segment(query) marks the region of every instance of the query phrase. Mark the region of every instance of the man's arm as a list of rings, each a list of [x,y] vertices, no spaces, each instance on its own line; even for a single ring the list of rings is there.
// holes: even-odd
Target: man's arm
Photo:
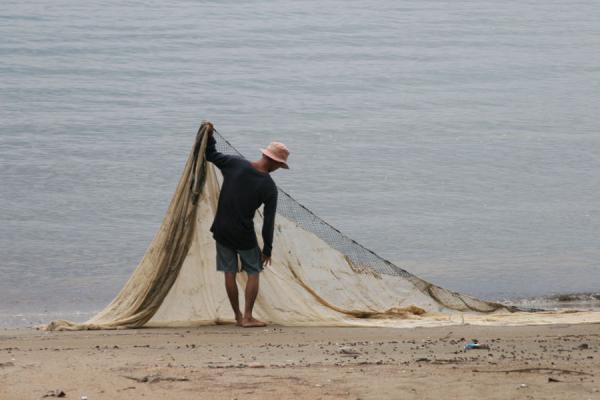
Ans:
[[[262,253],[263,255],[263,262],[270,263],[274,230],[274,225],[277,203],[277,187],[273,185],[273,189],[267,198],[264,205],[262,235],[264,244]]]
[[[224,168],[227,164],[231,157],[222,153],[218,152],[216,148],[216,141],[213,136],[212,123],[211,127],[208,131],[209,135],[205,155],[206,159],[216,165],[220,169]]]

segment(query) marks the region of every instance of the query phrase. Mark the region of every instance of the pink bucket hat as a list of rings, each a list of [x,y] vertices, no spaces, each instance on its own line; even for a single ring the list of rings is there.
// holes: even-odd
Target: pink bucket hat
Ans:
[[[278,162],[283,164],[282,167],[286,169],[290,169],[287,163],[287,159],[289,155],[289,151],[287,147],[283,143],[277,142],[273,142],[268,145],[266,149],[261,149],[262,154]]]

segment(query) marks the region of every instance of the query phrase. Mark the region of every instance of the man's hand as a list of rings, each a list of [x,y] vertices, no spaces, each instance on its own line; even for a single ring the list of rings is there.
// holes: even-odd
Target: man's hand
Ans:
[[[213,124],[209,121],[205,121],[207,120],[203,121],[204,122],[202,123],[207,125],[207,133],[210,135],[208,136],[212,136],[214,129],[214,128]]]
[[[269,256],[263,255],[265,254],[261,252],[261,263],[263,267],[267,265],[271,265],[271,256]]]

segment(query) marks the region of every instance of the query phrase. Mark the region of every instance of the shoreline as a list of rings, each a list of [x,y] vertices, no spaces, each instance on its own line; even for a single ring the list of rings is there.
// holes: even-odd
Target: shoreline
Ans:
[[[213,399],[263,399],[267,398],[330,399],[404,399],[453,398],[470,399],[489,398],[600,399],[600,324],[556,324],[512,327],[459,325],[424,328],[338,328],[270,326],[266,328],[246,329],[230,325],[210,326],[195,328],[148,328],[132,330],[62,332],[46,332],[29,329],[0,330],[0,399],[41,398],[55,390],[63,390],[69,399],[84,395],[90,399],[109,398],[179,399],[197,396]],[[466,342],[475,338],[490,346],[490,350],[463,350]]]
[[[485,299],[509,306],[514,306],[525,309],[529,309],[544,312],[563,312],[567,311],[588,312],[600,312],[600,292],[572,292],[574,293],[555,294],[527,297],[520,297],[509,299]],[[92,317],[102,310],[103,306],[91,311],[54,311],[42,313],[38,312],[18,312],[10,313],[5,310],[0,313],[0,331],[35,328],[37,326],[47,323],[52,320],[60,319],[64,319],[76,322],[82,322]]]

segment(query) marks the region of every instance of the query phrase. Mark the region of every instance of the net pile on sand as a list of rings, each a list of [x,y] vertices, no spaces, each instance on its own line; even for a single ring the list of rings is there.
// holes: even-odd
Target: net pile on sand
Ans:
[[[255,316],[268,322],[285,325],[356,326],[429,326],[462,323],[495,324],[514,324],[600,321],[600,313],[534,313],[520,312],[514,308],[446,290],[423,280],[373,253],[328,224],[279,188],[279,195],[271,266],[261,274],[261,289],[255,305]],[[204,159],[207,137],[207,125],[203,124],[200,128],[163,222],[139,264],[121,291],[106,308],[84,323],[55,320],[42,328],[49,330],[76,330],[207,325],[233,322],[233,316],[224,287],[222,274],[216,271],[216,246],[209,230],[216,210],[221,178],[218,170]],[[228,154],[239,154],[235,148],[215,132],[219,151]],[[259,233],[262,226],[261,210],[256,213],[255,224]],[[244,284],[246,274],[238,274],[239,283]]]

